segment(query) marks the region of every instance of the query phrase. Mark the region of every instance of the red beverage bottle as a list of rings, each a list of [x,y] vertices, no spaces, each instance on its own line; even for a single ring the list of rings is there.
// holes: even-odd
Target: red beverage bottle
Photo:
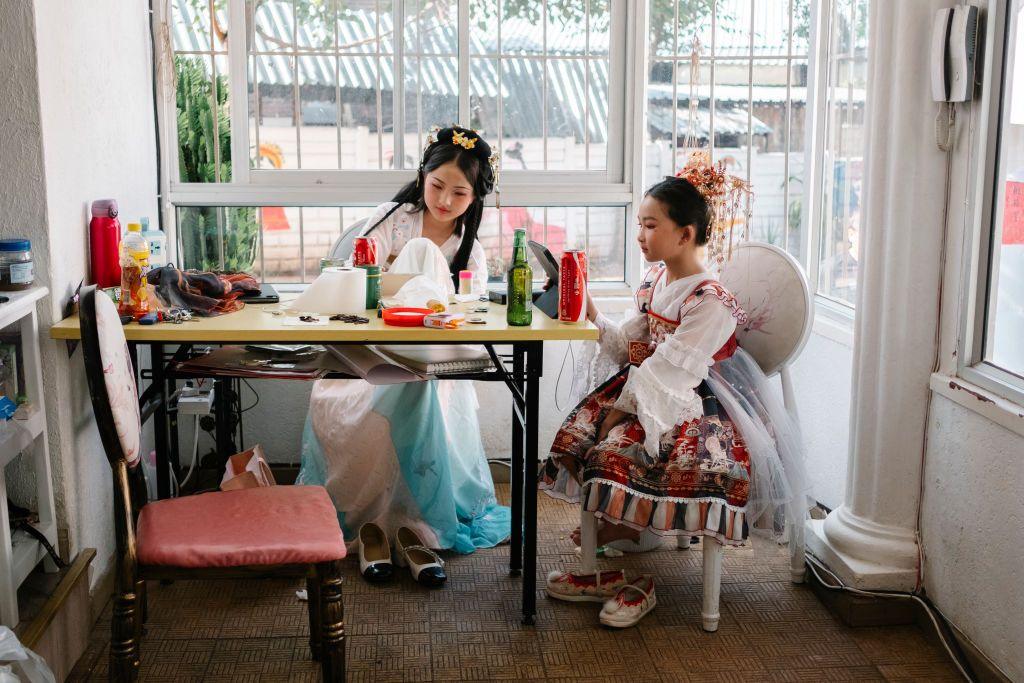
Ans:
[[[91,208],[92,217],[89,225],[90,241],[90,264],[92,277],[99,288],[116,287],[121,285],[121,271],[119,259],[119,246],[121,235],[121,227],[117,218],[118,213],[116,201],[112,199],[101,199],[93,202]]]

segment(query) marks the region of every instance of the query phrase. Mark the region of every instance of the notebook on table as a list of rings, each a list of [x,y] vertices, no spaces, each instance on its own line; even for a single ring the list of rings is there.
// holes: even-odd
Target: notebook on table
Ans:
[[[240,299],[245,303],[279,303],[280,299],[278,292],[273,285],[266,283],[261,283],[259,292],[254,291],[244,293]]]
[[[485,347],[474,345],[420,345],[414,346],[384,345],[376,347],[400,364],[423,374],[434,375],[454,374],[483,371],[494,367]]]

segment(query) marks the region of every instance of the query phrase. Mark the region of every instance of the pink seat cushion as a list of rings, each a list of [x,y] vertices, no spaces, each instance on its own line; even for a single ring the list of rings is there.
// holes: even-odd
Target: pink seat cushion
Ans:
[[[334,505],[325,489],[319,486],[273,486],[203,494],[153,502],[143,506],[137,525],[138,560],[140,564],[192,568],[231,567],[250,565],[262,566],[312,563],[343,559],[347,552]]]

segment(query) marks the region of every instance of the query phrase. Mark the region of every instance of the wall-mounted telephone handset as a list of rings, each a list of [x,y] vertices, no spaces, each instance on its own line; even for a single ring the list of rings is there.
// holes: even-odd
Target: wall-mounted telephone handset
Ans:
[[[938,10],[934,19],[931,46],[931,76],[933,100],[937,102],[962,102],[971,100],[974,92],[975,60],[977,50],[978,8],[970,5],[960,5],[955,7]]]

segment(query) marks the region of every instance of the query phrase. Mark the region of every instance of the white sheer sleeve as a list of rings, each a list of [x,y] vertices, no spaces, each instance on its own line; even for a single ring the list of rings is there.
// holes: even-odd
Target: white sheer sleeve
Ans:
[[[615,323],[601,313],[594,322],[598,328],[600,337],[598,342],[586,341],[579,345],[575,368],[576,376],[580,381],[574,381],[570,399],[570,404],[576,404],[621,369],[628,362],[627,344],[629,340],[646,340],[649,336],[647,317],[635,309],[629,309],[625,315],[625,320],[621,323]]]
[[[645,449],[651,463],[658,458],[661,436],[675,425],[702,416],[702,401],[694,390],[706,377],[714,356],[728,340],[737,325],[732,311],[711,294],[703,297],[685,312],[675,332],[657,347],[654,353],[638,367],[632,368],[615,407],[622,411],[636,414],[645,431]]]
[[[479,241],[474,241],[467,268],[473,272],[474,293],[486,296],[488,284],[488,270],[485,251]]]
[[[377,240],[379,248],[378,257],[378,264],[382,266],[382,270],[387,270],[392,248],[392,232],[397,211],[393,213],[377,227],[372,228],[395,206],[395,202],[385,202],[377,207],[366,223],[362,234],[372,236]]]
[[[632,340],[646,340],[649,335],[647,318],[635,309],[631,309],[626,312],[623,322],[615,323],[603,314],[599,314],[594,322],[599,331],[600,354],[606,357],[616,365],[616,369],[621,368],[628,360],[628,342]]]

